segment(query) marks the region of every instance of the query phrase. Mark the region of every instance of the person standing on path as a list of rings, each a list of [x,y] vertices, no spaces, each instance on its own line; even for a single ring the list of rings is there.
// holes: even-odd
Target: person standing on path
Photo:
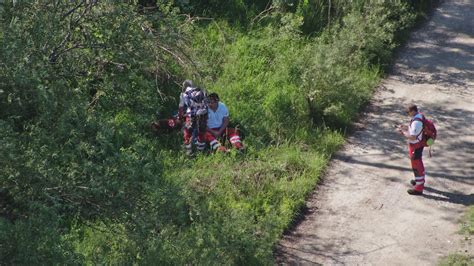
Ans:
[[[416,105],[413,104],[408,106],[405,108],[406,114],[412,118],[408,126],[399,125],[398,128],[399,133],[403,135],[405,139],[407,139],[409,146],[409,156],[415,179],[410,181],[414,188],[407,190],[408,194],[413,195],[422,195],[424,187],[425,179],[425,170],[424,165],[422,159],[423,151],[425,144],[423,140],[423,115],[419,113]]]

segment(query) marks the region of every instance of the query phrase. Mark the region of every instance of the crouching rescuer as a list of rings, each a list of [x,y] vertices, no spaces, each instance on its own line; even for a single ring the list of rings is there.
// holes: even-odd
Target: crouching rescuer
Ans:
[[[201,152],[205,150],[206,144],[207,109],[205,92],[201,89],[193,86],[192,80],[184,80],[183,85],[182,92],[180,96],[180,100],[178,114],[178,119],[184,118],[184,126],[183,130],[184,138],[184,144],[187,156],[192,154],[193,137],[196,137],[196,149]]]
[[[228,127],[229,125],[229,113],[227,108],[224,103],[220,102],[219,96],[215,93],[208,94],[208,114],[207,125],[206,140],[211,146],[212,150],[216,150],[225,151],[225,148],[220,144],[219,139],[223,141],[227,140],[231,143],[233,147],[240,151],[243,151],[244,147],[242,143],[237,129]]]

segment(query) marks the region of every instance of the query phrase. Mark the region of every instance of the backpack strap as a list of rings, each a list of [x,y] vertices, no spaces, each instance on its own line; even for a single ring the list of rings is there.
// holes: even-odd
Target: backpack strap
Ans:
[[[417,117],[413,118],[410,122],[410,127],[411,125],[414,121],[418,121],[422,122],[423,127],[422,128],[422,129],[418,135],[416,136],[417,140],[419,136],[423,133],[424,125],[424,120],[425,118],[422,114],[422,118]]]

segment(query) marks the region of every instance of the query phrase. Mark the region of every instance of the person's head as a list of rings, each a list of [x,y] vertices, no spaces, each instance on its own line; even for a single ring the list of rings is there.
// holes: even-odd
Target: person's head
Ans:
[[[415,104],[412,104],[408,105],[405,109],[406,113],[410,116],[413,116],[417,114],[418,113],[418,109],[416,105]]]
[[[217,93],[212,93],[208,95],[208,106],[212,109],[214,110],[217,109],[218,104],[219,100],[219,97]]]
[[[193,85],[193,84],[192,80],[185,80],[182,85],[182,91],[185,91],[187,87],[192,87]]]

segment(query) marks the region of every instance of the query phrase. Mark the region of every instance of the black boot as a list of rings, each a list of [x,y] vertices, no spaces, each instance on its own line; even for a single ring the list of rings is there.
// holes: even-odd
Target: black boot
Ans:
[[[407,192],[408,194],[413,195],[422,195],[423,193],[423,191],[419,191],[414,189],[408,189]]]

